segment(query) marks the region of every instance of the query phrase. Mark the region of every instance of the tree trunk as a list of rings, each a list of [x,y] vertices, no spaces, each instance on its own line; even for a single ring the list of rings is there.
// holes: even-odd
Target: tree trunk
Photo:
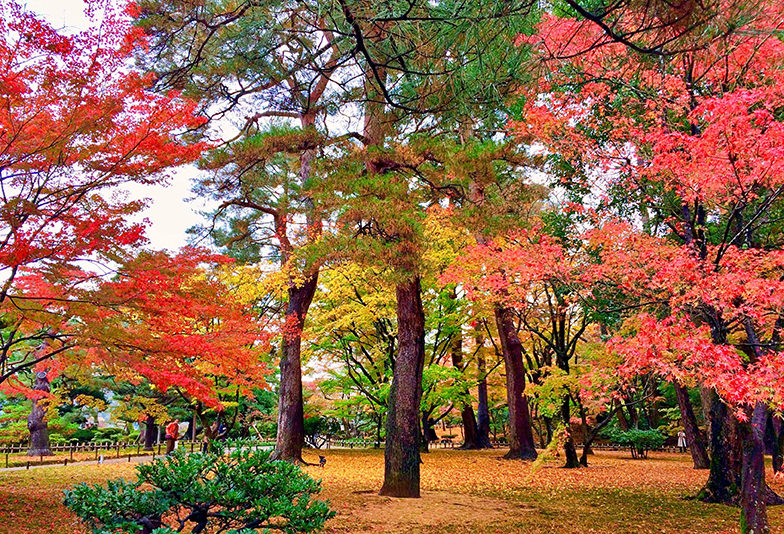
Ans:
[[[525,374],[522,355],[522,346],[515,329],[509,310],[496,305],[495,310],[495,317],[504,357],[507,387],[507,399],[509,411],[509,434],[508,438],[510,450],[503,458],[531,460],[537,458],[527,399],[525,395]]]
[[[420,497],[420,479],[419,420],[425,350],[424,312],[422,307],[420,281],[417,276],[408,281],[398,284],[396,288],[398,332],[398,350],[389,397],[386,438],[384,482],[379,494],[396,497],[416,498]]]
[[[429,452],[429,443],[438,440],[437,434],[434,428],[436,424],[429,414],[422,412],[422,426],[421,428],[422,432],[421,437],[422,439],[420,452],[427,453]]]
[[[712,392],[710,413],[711,429],[711,457],[709,477],[704,488],[700,491],[699,498],[705,502],[728,504],[737,504],[738,490],[740,483],[741,462],[740,453],[740,439],[737,433],[737,423],[725,404],[720,398],[716,392]]]
[[[461,412],[461,417],[464,434],[464,442],[461,448],[474,450],[483,448],[479,440],[479,434],[477,426],[477,422],[473,408],[470,404],[465,404]]]
[[[770,423],[772,427],[773,440],[772,441],[772,464],[774,472],[778,473],[784,471],[784,421],[781,416],[774,414],[771,417]]]
[[[587,459],[588,454],[591,449],[591,445],[602,429],[608,425],[613,420],[613,414],[609,413],[602,421],[597,421],[597,423],[591,431],[589,435],[586,436],[583,448],[583,452],[580,459],[580,464],[586,467],[588,466]],[[620,411],[621,407],[620,406],[616,409]]]
[[[743,445],[741,487],[740,493],[741,515],[741,534],[769,534],[770,530],[764,498],[766,487],[765,481],[764,448],[764,435],[767,416],[764,404],[758,402],[754,407],[749,423],[743,425]]]
[[[553,418],[545,416],[543,419],[546,431],[546,442],[545,447],[550,444],[553,438]]]
[[[566,468],[579,468],[581,464],[580,464],[571,430],[571,426],[570,422],[571,418],[569,397],[565,395],[561,407],[561,415],[566,434],[566,438],[564,444],[564,449],[566,462],[563,467]]]
[[[53,454],[50,448],[49,436],[47,423],[45,419],[46,411],[39,403],[38,399],[32,401],[31,413],[28,417],[28,429],[30,433],[30,447],[28,451],[28,456],[48,456]],[[35,372],[35,381],[33,390],[42,392],[46,394],[50,393],[50,387],[48,378],[46,372]]]
[[[628,420],[625,414],[623,405],[623,401],[617,400],[620,406],[617,412],[617,415],[619,427],[624,432],[629,430],[630,428]]]
[[[703,416],[706,424],[706,430],[705,434],[708,438],[707,440],[709,448],[711,446],[709,438],[712,434],[711,427],[711,410],[713,395],[715,394],[711,388],[700,385],[700,397]]]
[[[302,454],[305,439],[304,428],[301,359],[301,333],[303,324],[317,286],[318,273],[315,273],[304,281],[303,285],[289,288],[288,293],[289,300],[285,316],[286,320],[286,330],[283,337],[280,373],[279,407],[276,447],[271,457],[275,459],[303,463]]]
[[[629,413],[629,424],[630,428],[639,428],[639,413],[635,406],[631,405],[626,405]]]
[[[144,451],[152,451],[154,448],[155,439],[157,431],[157,428],[153,416],[147,415],[145,422],[144,441]]]
[[[705,442],[705,438],[699,428],[697,422],[689,396],[688,391],[685,387],[677,383],[673,383],[675,391],[687,440],[689,446],[695,469],[707,469],[711,466]]]
[[[466,449],[478,449],[482,448],[479,442],[479,436],[475,414],[470,401],[463,404],[461,408],[461,417],[463,429],[463,443],[461,448]],[[454,337],[451,346],[451,358],[453,367],[462,372],[466,371],[463,362],[462,347],[463,347],[461,331],[458,331]],[[464,394],[468,396],[469,392],[464,390]]]
[[[485,361],[483,357],[478,357],[477,362],[479,378],[477,387],[478,391],[477,418],[477,443],[483,448],[493,448],[490,439],[490,422],[488,398],[488,390],[487,381],[485,373]]]
[[[195,442],[196,441],[197,429],[197,415],[195,409],[191,419],[191,426],[190,439]]]
[[[381,434],[383,422],[383,418],[381,417],[377,417],[376,424],[376,438],[374,446],[376,449],[380,448],[381,438]]]

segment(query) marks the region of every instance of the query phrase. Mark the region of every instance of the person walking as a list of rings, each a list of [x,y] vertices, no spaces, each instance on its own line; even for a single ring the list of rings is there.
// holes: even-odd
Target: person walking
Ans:
[[[175,444],[178,437],[179,429],[179,420],[175,419],[166,426],[166,433],[165,437],[166,441],[166,455],[170,454],[174,449]]]
[[[685,453],[686,451],[687,446],[686,435],[684,431],[680,430],[678,433],[677,437],[678,437],[677,445],[681,453]]]

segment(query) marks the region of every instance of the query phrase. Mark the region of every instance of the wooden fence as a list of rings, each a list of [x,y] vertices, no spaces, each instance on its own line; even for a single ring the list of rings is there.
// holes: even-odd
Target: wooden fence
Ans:
[[[127,457],[129,462],[135,456],[161,455],[165,450],[165,443],[156,443],[152,449],[144,449],[144,445],[140,442],[100,440],[80,443],[68,443],[52,444],[49,448],[53,455],[61,457],[55,459],[53,456],[45,455],[31,456],[26,463],[28,469],[31,465],[49,463],[56,463],[66,465],[74,462],[74,455],[79,454],[82,461],[91,459],[97,461],[103,459]],[[4,459],[4,464],[7,469],[10,465],[12,455],[25,455],[29,449],[29,443],[20,443],[0,446],[0,454]],[[184,447],[192,452],[202,447],[202,441],[178,440],[178,447]],[[88,458],[84,458],[85,453],[89,453]],[[18,457],[13,459],[18,461]]]
[[[151,450],[145,450],[140,442],[102,440],[80,443],[51,444],[50,450],[55,455],[61,454],[59,458],[41,455],[28,458],[25,465],[29,467],[37,464],[74,463],[74,454],[80,454],[82,461],[91,459],[95,461],[113,458],[127,458],[129,463],[134,456],[158,456],[165,452],[165,443],[156,443]],[[367,439],[329,439],[324,440],[323,449],[339,448],[346,449],[356,449],[383,448],[385,444],[384,440],[377,444],[375,440]],[[0,446],[0,457],[4,457],[6,469],[10,466],[12,456],[26,454],[30,446],[25,442]],[[231,447],[254,448],[266,448],[274,446],[274,442],[259,440],[231,441]],[[442,439],[430,443],[430,448],[451,449],[459,448],[461,444],[458,440]],[[177,447],[193,452],[201,450],[204,441],[178,440]],[[628,448],[609,444],[593,444],[591,449],[600,450],[622,451]],[[677,452],[679,447],[668,446],[652,449],[661,452]],[[491,446],[498,448],[506,447],[508,443],[501,441],[492,441]],[[19,460],[18,456],[13,459],[16,464]],[[90,453],[86,459],[84,453]],[[578,444],[578,449],[583,446]]]

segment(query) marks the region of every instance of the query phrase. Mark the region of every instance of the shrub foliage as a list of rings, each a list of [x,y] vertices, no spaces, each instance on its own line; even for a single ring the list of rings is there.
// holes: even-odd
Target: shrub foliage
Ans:
[[[297,466],[284,461],[271,461],[269,452],[237,449],[224,454],[217,452],[188,454],[179,452],[137,467],[137,479],[133,482],[118,480],[108,482],[106,486],[81,484],[65,492],[65,504],[97,534],[170,534],[175,532],[243,534],[274,531],[286,534],[320,532],[325,521],[334,515],[327,502],[313,499],[321,490],[319,481],[312,479]]]

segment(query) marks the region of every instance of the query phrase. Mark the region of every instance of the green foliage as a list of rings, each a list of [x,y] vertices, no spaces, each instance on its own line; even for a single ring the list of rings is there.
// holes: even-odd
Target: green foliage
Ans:
[[[20,401],[19,399],[11,398],[4,398],[0,408],[0,443],[18,443],[25,440],[29,437],[29,432],[27,428],[27,416],[30,412],[31,408],[31,404],[29,400]]]
[[[141,491],[139,488],[141,481],[133,483],[121,479],[107,482],[106,487],[97,485],[92,488],[83,483],[66,492],[65,505],[90,526],[95,534],[119,532],[135,533],[148,531],[161,525],[160,517],[176,503],[162,491]]]
[[[101,440],[116,441],[120,440],[123,436],[123,430],[119,428],[115,427],[103,427],[95,429],[95,440]]]
[[[308,443],[315,446],[320,446],[319,439],[325,439],[333,435],[340,430],[339,424],[337,420],[329,418],[317,414],[315,415],[305,416],[303,423],[305,436]]]
[[[421,407],[422,411],[430,413],[436,408],[450,404],[459,405],[472,402],[472,398],[468,389],[474,385],[471,381],[467,380],[462,372],[454,367],[434,364],[425,369],[423,373],[423,395],[421,401]]]
[[[615,428],[611,428],[604,431],[603,435],[613,443],[620,446],[629,447],[634,458],[647,458],[647,452],[652,449],[657,449],[662,446],[666,438],[658,429],[640,430],[642,429],[631,429],[624,431]]]
[[[325,521],[334,515],[326,502],[312,499],[320,490],[320,484],[301,471],[299,467],[287,462],[269,460],[270,452],[238,449],[227,453],[202,453],[188,454],[176,452],[164,458],[137,467],[137,480],[131,483],[123,480],[109,481],[106,486],[81,484],[65,492],[65,504],[97,534],[142,533],[167,533],[181,530],[178,516],[195,531],[208,533],[227,532],[244,533],[277,531],[287,534],[316,532],[321,530]]]
[[[96,429],[92,428],[82,428],[84,429],[79,429],[72,433],[69,437],[69,441],[76,441],[82,443],[95,440],[96,434]]]

